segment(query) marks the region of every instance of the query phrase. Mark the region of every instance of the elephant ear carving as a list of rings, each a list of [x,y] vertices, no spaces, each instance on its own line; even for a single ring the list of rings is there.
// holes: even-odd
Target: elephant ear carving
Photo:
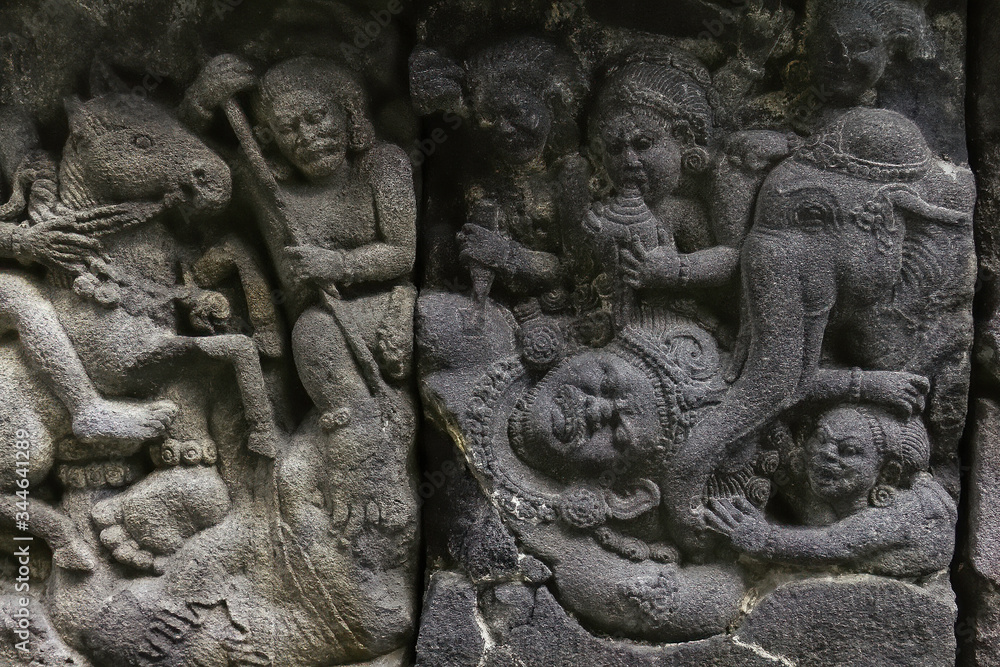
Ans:
[[[820,230],[831,230],[841,227],[842,217],[839,206],[833,193],[824,188],[818,187],[806,187],[787,193],[790,200],[790,224],[799,229]]]

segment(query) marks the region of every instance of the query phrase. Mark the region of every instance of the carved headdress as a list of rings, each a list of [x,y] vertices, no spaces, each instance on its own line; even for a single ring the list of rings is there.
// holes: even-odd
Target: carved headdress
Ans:
[[[927,469],[930,459],[930,442],[926,428],[919,417],[905,421],[901,421],[883,410],[867,406],[859,406],[854,408],[866,421],[877,449],[883,455],[882,483],[894,486],[908,486],[916,474]]]
[[[862,108],[848,111],[805,143],[794,155],[797,160],[807,162],[826,170],[835,171],[867,180],[891,183],[910,182],[921,179],[930,169],[932,158],[931,152],[919,128],[903,115],[892,111]]]
[[[935,51],[934,43],[924,10],[919,3],[909,0],[820,0],[815,3],[811,16],[814,23],[822,17],[830,17],[842,12],[858,11],[869,15],[875,21],[885,38],[890,50],[904,55],[909,58],[933,58]]]
[[[468,86],[473,96],[480,90],[492,85],[504,86],[511,84],[530,90],[544,99],[555,112],[561,108],[571,116],[575,116],[587,91],[585,78],[578,62],[567,52],[546,40],[534,37],[522,37],[505,41],[483,49],[467,63]]]
[[[688,145],[707,145],[713,124],[713,109],[710,101],[711,83],[707,70],[691,56],[678,51],[660,49],[657,53],[635,53],[624,56],[607,70],[596,104],[594,123],[603,123],[614,112],[626,109],[634,113],[650,113],[670,124],[676,137]]]

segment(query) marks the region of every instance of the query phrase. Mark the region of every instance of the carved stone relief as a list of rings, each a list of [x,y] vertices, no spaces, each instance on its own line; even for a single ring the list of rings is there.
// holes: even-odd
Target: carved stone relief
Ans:
[[[435,3],[428,17],[478,16],[484,35],[429,34],[410,57],[414,104],[441,127],[458,118],[455,154],[427,163],[427,278],[417,306],[420,377],[425,409],[435,427],[448,434],[474,481],[449,484],[460,516],[429,539],[442,565],[431,577],[417,652],[419,665],[534,664],[531,655],[584,656],[598,664],[953,665],[955,605],[947,574],[955,550],[959,444],[967,412],[975,271],[972,219],[976,188],[959,142],[940,120],[961,126],[960,35],[944,29],[961,15],[906,2],[843,2],[740,8],[722,35],[692,35],[665,24],[637,29],[595,19],[585,6],[554,16],[534,33],[499,13],[483,18],[471,3]],[[437,639],[474,596],[476,620],[468,629],[475,661]],[[905,92],[918,68],[946,82],[928,100],[935,113],[916,108]],[[890,600],[901,606],[889,620],[877,608]],[[907,647],[922,632],[919,653]],[[442,441],[437,461],[449,461]]]
[[[417,411],[412,390],[416,198],[410,161],[376,126],[388,100],[361,63],[341,58],[338,40],[287,45],[288,32],[319,14],[327,22],[364,18],[360,9],[334,4],[321,10],[236,3],[228,8],[246,34],[226,45],[188,34],[201,51],[185,54],[72,44],[57,68],[31,46],[45,40],[30,2],[3,8],[4,24],[14,28],[3,74],[5,203],[2,210],[3,432],[3,540],[28,576],[4,580],[4,606],[11,616],[3,664],[15,664],[28,646],[35,665],[406,665],[415,624],[419,550],[414,448]],[[208,6],[178,2],[167,34],[150,29],[162,43],[178,44],[176,31],[224,25]],[[73,13],[112,40],[120,29],[95,7],[65,5],[52,11]],[[77,64],[71,57],[87,62],[89,86],[65,86]],[[396,45],[387,35],[373,68],[384,74]],[[150,8],[129,6],[118,22],[140,22]],[[17,625],[22,599],[30,601],[31,623]],[[30,76],[48,67],[66,78]],[[46,106],[65,94],[64,108]],[[271,24],[254,27],[263,12]]]
[[[1000,660],[996,505],[997,329],[994,99],[989,10],[945,0],[169,0],[156,2],[16,0],[0,7],[0,649],[2,665],[363,667],[732,666],[988,665]],[[966,33],[983,27],[974,44],[971,149],[966,151]]]

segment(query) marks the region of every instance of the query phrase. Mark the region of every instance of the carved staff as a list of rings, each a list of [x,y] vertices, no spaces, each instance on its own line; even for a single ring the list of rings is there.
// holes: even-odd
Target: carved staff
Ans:
[[[485,316],[488,299],[495,277],[494,270],[477,261],[472,261],[469,266],[470,276],[472,280],[473,300],[476,306],[474,321],[477,325],[481,326],[485,324]],[[500,230],[502,213],[498,203],[490,198],[482,198],[476,204],[476,213],[472,218],[473,223],[496,233]]]

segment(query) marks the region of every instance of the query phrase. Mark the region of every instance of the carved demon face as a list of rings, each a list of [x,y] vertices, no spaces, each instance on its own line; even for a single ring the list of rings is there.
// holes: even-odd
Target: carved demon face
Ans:
[[[656,409],[657,401],[653,384],[646,374],[617,355],[604,351],[587,351],[568,360],[553,370],[534,390],[514,428],[513,446],[526,462],[557,477],[596,476],[607,470],[623,470],[654,449],[660,438],[660,426]]]

